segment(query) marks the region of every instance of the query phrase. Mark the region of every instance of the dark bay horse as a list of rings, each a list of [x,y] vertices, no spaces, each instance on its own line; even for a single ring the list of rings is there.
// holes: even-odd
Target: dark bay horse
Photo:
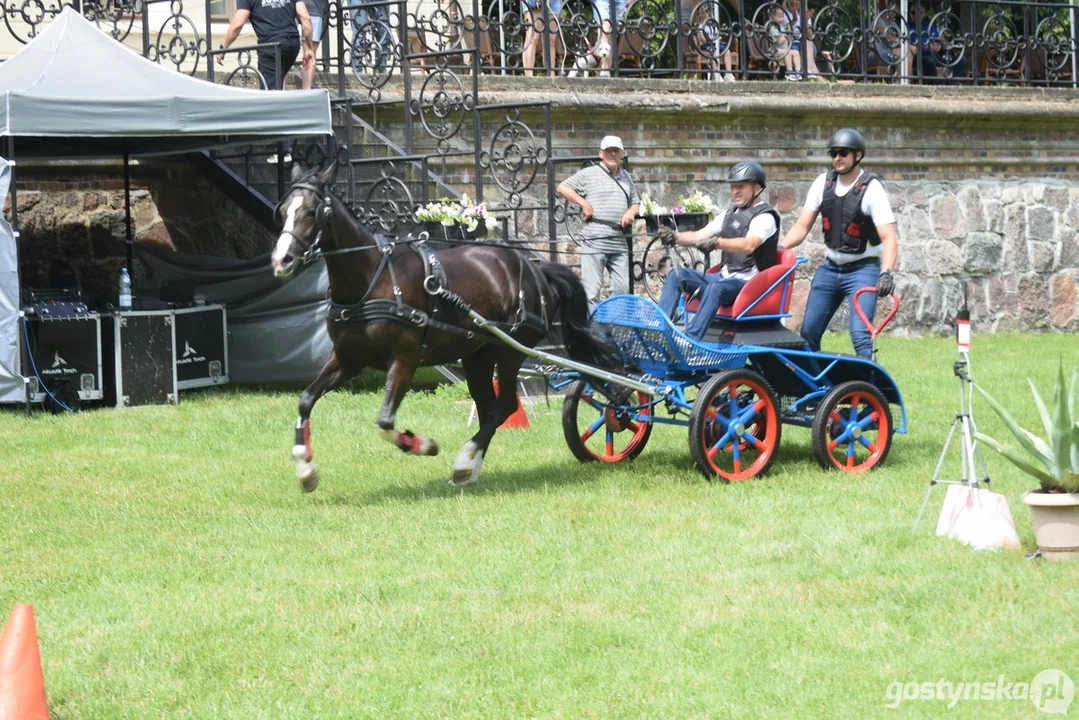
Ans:
[[[438,447],[433,439],[395,430],[395,416],[417,367],[461,361],[480,421],[478,432],[463,446],[453,466],[451,484],[462,485],[477,481],[484,456],[498,426],[516,409],[516,382],[525,355],[478,326],[466,312],[471,308],[524,345],[532,348],[546,335],[555,313],[561,321],[563,338],[570,358],[593,366],[620,369],[618,354],[590,331],[585,291],[579,279],[566,267],[552,263],[532,264],[518,250],[494,246],[469,245],[435,253],[418,245],[371,234],[329,189],[337,175],[335,163],[326,168],[306,170],[297,164],[292,168],[291,183],[275,211],[281,234],[271,259],[274,272],[281,280],[289,277],[305,256],[324,255],[330,282],[330,311],[327,323],[334,350],[316,379],[302,394],[292,454],[303,490],[315,490],[320,478],[312,459],[310,413],[320,397],[369,367],[388,371],[383,404],[377,422],[382,437],[405,452],[417,455],[437,455]],[[496,396],[492,381],[496,367],[502,391]]]

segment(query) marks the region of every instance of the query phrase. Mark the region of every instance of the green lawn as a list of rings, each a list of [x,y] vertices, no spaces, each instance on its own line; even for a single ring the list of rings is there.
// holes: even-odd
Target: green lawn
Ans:
[[[35,605],[50,704],[54,717],[343,717],[863,717],[900,716],[1012,717],[1040,715],[1031,701],[916,701],[888,709],[889,683],[1024,682],[1048,667],[1063,670],[1079,683],[1079,565],[1027,561],[1021,551],[978,552],[932,534],[944,491],[937,489],[918,535],[910,530],[958,402],[952,339],[883,339],[880,356],[905,393],[911,434],[897,437],[885,468],[863,477],[823,472],[812,456],[808,429],[788,428],[772,471],[764,479],[733,485],[707,483],[692,465],[684,429],[660,426],[637,462],[616,466],[580,465],[563,445],[558,402],[531,407],[532,430],[499,432],[477,486],[454,490],[446,484],[456,452],[469,436],[467,399],[459,387],[408,396],[398,424],[437,438],[444,452],[436,458],[407,457],[380,440],[375,431],[381,389],[334,393],[321,400],[313,415],[314,447],[323,482],[312,496],[300,493],[289,457],[298,391],[227,390],[185,394],[179,407],[85,411],[72,417],[0,411],[5,473],[0,490],[0,609],[5,616],[16,601]],[[975,337],[973,375],[1032,428],[1039,428],[1024,377],[1034,376],[1048,393],[1057,362],[1079,363],[1079,341],[1073,335]],[[987,457],[995,486],[1010,502],[1026,552],[1034,550],[1030,518],[1019,497],[1034,484],[993,455]],[[982,430],[999,437],[1004,432],[983,404],[975,406]],[[830,349],[849,349],[847,337],[831,336]]]

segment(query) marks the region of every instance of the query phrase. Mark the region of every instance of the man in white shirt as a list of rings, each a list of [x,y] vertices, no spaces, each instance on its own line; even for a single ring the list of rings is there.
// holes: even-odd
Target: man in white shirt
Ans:
[[[813,351],[819,351],[823,333],[842,302],[863,287],[876,286],[877,293],[863,293],[859,298],[859,305],[867,318],[873,318],[878,297],[894,293],[893,271],[897,258],[897,233],[895,217],[883,185],[877,176],[859,167],[866,150],[864,138],[856,129],[842,128],[834,134],[829,144],[833,169],[819,176],[812,185],[799,219],[779,244],[786,249],[796,247],[804,241],[819,214],[822,218],[822,231],[827,248],[826,257],[814,275],[800,332]],[[857,356],[868,359],[872,358],[872,337],[851,306],[849,326],[852,342]]]
[[[701,339],[710,326],[717,311],[721,306],[733,303],[742,287],[757,273],[774,265],[776,260],[780,218],[776,210],[759,198],[766,186],[765,171],[759,163],[749,161],[738,163],[730,172],[727,180],[731,185],[732,206],[725,212],[699,231],[676,232],[669,228],[661,228],[658,235],[665,246],[682,245],[693,246],[706,253],[716,249],[722,250],[721,270],[712,273],[686,268],[677,269],[668,276],[661,294],[659,305],[667,315],[674,318],[682,293],[699,291],[699,309],[686,328],[686,334],[695,339]]]

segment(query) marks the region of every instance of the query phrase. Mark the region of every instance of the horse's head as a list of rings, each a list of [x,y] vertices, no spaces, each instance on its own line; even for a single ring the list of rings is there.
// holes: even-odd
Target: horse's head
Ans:
[[[336,163],[331,161],[326,168],[305,169],[298,163],[293,165],[290,181],[291,185],[285,192],[275,210],[275,220],[281,232],[271,258],[274,275],[280,279],[286,279],[292,275],[301,259],[315,247],[321,234],[328,229],[332,221],[331,199],[328,188],[336,178]]]

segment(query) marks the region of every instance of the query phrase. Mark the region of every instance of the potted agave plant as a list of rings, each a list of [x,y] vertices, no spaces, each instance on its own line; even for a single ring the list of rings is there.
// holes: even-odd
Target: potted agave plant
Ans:
[[[1051,411],[1047,408],[1032,381],[1028,380],[1047,438],[1040,437],[1020,426],[1001,405],[980,387],[974,386],[1005,424],[1021,447],[1033,461],[1013,447],[1005,445],[979,432],[976,436],[978,440],[994,449],[1022,471],[1038,479],[1041,488],[1024,493],[1022,500],[1031,510],[1036,542],[1043,557],[1054,560],[1079,559],[1079,416],[1074,408],[1079,378],[1079,368],[1073,370],[1070,387],[1066,386],[1062,365],[1059,370]]]

